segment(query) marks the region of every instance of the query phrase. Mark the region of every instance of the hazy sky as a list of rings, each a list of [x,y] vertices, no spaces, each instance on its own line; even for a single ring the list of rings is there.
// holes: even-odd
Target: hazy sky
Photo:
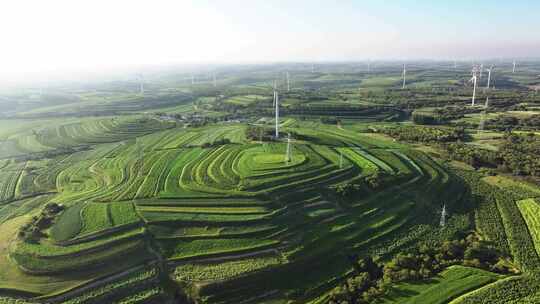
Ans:
[[[85,71],[145,64],[299,61],[385,59],[513,57],[540,57],[540,1],[456,0],[449,1],[429,0],[342,0],[275,0],[179,0],[173,1],[99,0],[3,0],[0,9],[0,79],[14,79],[42,73],[76,69]]]

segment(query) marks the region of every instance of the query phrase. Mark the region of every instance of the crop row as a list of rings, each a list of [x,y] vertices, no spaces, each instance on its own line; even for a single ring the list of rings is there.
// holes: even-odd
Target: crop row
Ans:
[[[537,303],[533,301],[524,301],[521,299],[526,299],[528,296],[533,295],[540,289],[540,281],[534,278],[527,276],[515,276],[500,280],[483,288],[481,288],[470,293],[451,302],[453,304],[475,304],[479,303],[502,304],[506,304],[510,303],[514,304],[521,303]]]
[[[534,199],[528,199],[526,200],[518,201],[517,204],[523,216],[534,243],[537,253],[540,254],[540,207]]]
[[[516,263],[521,267],[524,272],[537,273],[540,271],[540,261],[533,242],[530,235],[525,222],[516,203],[510,195],[503,191],[495,191],[495,197],[497,201],[497,205],[501,213],[503,223],[507,233],[508,240],[512,254]]]
[[[17,184],[25,166],[25,162],[21,162],[17,163],[13,163],[8,166],[2,170],[2,174],[0,174],[0,202],[4,202],[12,200],[15,198],[15,193]]]
[[[191,240],[160,240],[159,245],[165,256],[174,260],[183,260],[197,258],[211,257],[242,253],[251,252],[257,250],[261,250],[275,247],[280,242],[273,240],[250,238],[223,238],[205,240],[207,239]]]
[[[257,257],[238,260],[213,263],[187,263],[176,267],[174,271],[175,280],[180,281],[196,281],[219,280],[223,280],[228,279],[247,273],[273,266],[278,265],[282,263],[281,258],[277,256],[268,256],[266,257]]]
[[[148,269],[144,269],[128,275],[128,276],[112,282],[100,287],[92,289],[88,292],[63,302],[63,304],[102,303],[108,299],[113,298],[118,298],[121,293],[131,293],[141,285],[148,285],[148,281],[154,281],[157,279],[158,271],[155,267]]]
[[[51,274],[94,269],[97,267],[115,263],[119,259],[123,259],[129,256],[132,263],[137,263],[149,257],[145,253],[145,245],[143,241],[139,240],[133,240],[124,242],[120,244],[116,244],[112,247],[93,252],[79,252],[74,259],[67,256],[51,257],[41,257],[25,254],[19,251],[12,252],[11,256],[17,263],[20,268],[24,271],[33,274]]]

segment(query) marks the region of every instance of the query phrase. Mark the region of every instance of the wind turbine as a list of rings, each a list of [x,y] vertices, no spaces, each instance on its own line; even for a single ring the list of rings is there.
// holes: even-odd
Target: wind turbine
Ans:
[[[285,161],[286,162],[288,163],[289,162],[292,160],[292,156],[291,141],[290,133],[288,133],[287,141],[287,145]]]
[[[488,72],[488,77],[487,84],[486,88],[489,89],[490,87],[491,78],[491,74],[493,70],[494,66],[492,64],[491,66],[488,70],[487,68]]]
[[[480,122],[478,126],[477,133],[479,133],[483,131],[484,130],[485,122],[486,109],[483,110],[485,111],[482,111],[480,119]]]
[[[290,75],[288,71],[286,73],[287,91],[290,92]]]
[[[441,212],[440,225],[442,227],[444,227],[446,222],[446,218],[447,214],[446,209],[446,205],[444,204]]]
[[[406,83],[406,66],[407,65],[403,64],[403,70],[402,74],[403,80],[402,89],[405,89]]]
[[[275,115],[275,137],[276,139],[279,138],[279,96],[275,80],[274,83],[274,97]]]
[[[139,93],[140,95],[144,95],[144,90],[143,75],[141,75],[143,74],[139,75],[138,80],[140,81],[139,86]]]
[[[485,65],[481,64],[480,67],[479,79],[481,80],[482,79],[484,66]]]
[[[191,84],[194,85],[195,83],[195,77],[192,73],[191,75]]]
[[[471,105],[474,106],[475,104],[476,93],[477,81],[477,74],[478,70],[476,66],[474,66],[472,72],[473,76],[472,77],[469,81],[469,82],[473,82],[473,92],[472,101]]]
[[[371,63],[368,59],[367,66],[367,72],[370,73],[371,72],[371,68],[370,67]]]
[[[315,73],[315,68],[313,62],[311,65],[311,73]]]
[[[454,70],[458,69],[457,68],[457,62],[454,58]]]
[[[514,59],[513,64],[513,68],[512,73],[515,73],[516,66],[516,62]]]
[[[140,142],[141,141],[136,140],[137,151],[139,160],[141,161],[141,167],[140,165],[139,175],[143,175],[144,161],[144,151],[142,146]]]

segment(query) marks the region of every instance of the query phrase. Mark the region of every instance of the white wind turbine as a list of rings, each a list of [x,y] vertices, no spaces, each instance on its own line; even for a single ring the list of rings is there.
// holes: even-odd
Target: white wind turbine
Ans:
[[[484,65],[482,64],[481,63],[480,68],[479,79],[481,80],[483,75]]]
[[[513,68],[512,73],[515,73],[516,66],[516,62],[514,59],[513,64]]]
[[[140,83],[139,84],[139,94],[143,96],[144,94],[144,90],[143,75],[141,75],[143,74],[139,75],[138,79]]]
[[[485,111],[482,111],[480,119],[480,122],[478,126],[477,133],[479,133],[483,131],[484,130],[485,122],[486,109],[483,110]]]
[[[475,66],[472,71],[473,76],[472,77],[469,81],[469,82],[473,82],[473,92],[472,101],[471,105],[474,106],[475,104],[476,94],[477,80],[477,76],[478,68]]]
[[[405,89],[406,83],[406,66],[407,65],[403,64],[403,70],[402,74],[403,80],[402,89]]]
[[[274,81],[274,96],[275,116],[275,137],[276,139],[279,138],[279,96],[277,88],[276,81]]]
[[[441,212],[440,225],[442,227],[444,227],[446,222],[447,213],[446,209],[446,205],[444,204]]]
[[[491,80],[491,76],[494,66],[495,65],[491,65],[491,66],[488,70],[487,68],[488,72],[488,77],[487,84],[486,88],[489,89],[490,87]]]
[[[286,73],[287,91],[290,92],[290,75],[288,71]]]
[[[287,146],[285,160],[286,163],[290,162],[292,159],[292,155],[291,138],[290,133],[288,133],[287,142]]]

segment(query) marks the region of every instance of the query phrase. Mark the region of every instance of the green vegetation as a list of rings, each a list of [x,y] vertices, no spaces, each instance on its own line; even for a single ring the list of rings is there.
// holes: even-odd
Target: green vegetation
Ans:
[[[235,277],[240,275],[274,266],[281,264],[281,258],[270,256],[272,257],[251,258],[235,261],[227,261],[216,263],[209,263],[197,264],[199,263],[187,264],[176,267],[174,273],[176,280],[183,281],[198,281],[221,280]]]
[[[427,303],[438,304],[446,303],[469,291],[477,289],[485,285],[500,279],[502,276],[478,269],[474,268],[459,266],[451,266],[435,277],[425,282],[403,283],[397,284],[385,298],[387,303]]]
[[[400,77],[393,64],[380,65],[376,73],[367,73],[357,66],[333,62],[313,73],[303,70],[302,64],[287,66],[295,85],[287,92],[278,84],[280,103],[279,137],[275,137],[273,91],[268,84],[285,66],[253,66],[231,69],[224,67],[216,87],[210,80],[191,84],[187,72],[150,76],[143,95],[125,81],[96,83],[91,87],[67,85],[38,99],[32,89],[0,94],[0,303],[166,303],[173,300],[184,303],[340,303],[538,303],[540,280],[540,239],[538,169],[538,113],[540,97],[528,91],[540,72],[540,66],[531,63],[524,75],[496,76],[497,90],[478,91],[479,99],[490,96],[491,107],[470,106],[470,87],[462,86],[470,71],[461,67],[451,71],[434,63],[420,63],[411,69],[408,87],[401,90]],[[6,99],[17,107],[2,110]]]
[[[534,199],[528,199],[526,200],[518,201],[517,204],[526,223],[532,239],[535,245],[536,250],[539,255],[540,253],[540,219],[538,216],[540,213],[540,207]]]

